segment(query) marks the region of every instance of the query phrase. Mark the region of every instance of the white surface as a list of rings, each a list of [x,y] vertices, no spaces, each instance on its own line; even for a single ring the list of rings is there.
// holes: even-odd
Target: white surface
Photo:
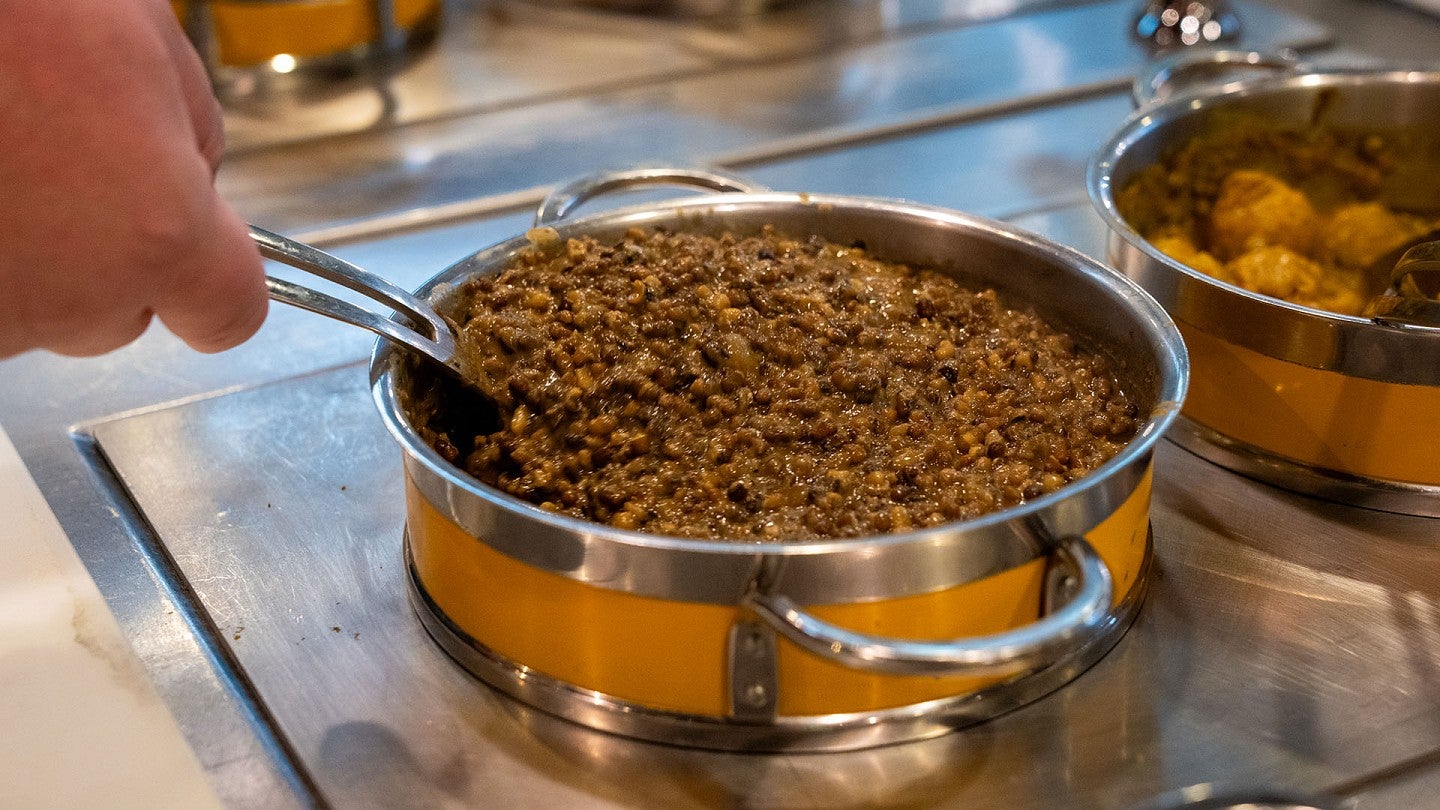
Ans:
[[[156,694],[93,583],[4,432],[0,430],[0,808],[201,808],[220,806],[170,714]]]

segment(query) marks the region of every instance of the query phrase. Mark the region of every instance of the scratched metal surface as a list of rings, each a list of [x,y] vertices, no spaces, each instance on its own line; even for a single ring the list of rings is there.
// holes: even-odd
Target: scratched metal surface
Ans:
[[[501,806],[599,807],[641,804],[820,807],[918,804],[960,807],[1049,807],[1059,795],[1075,806],[1123,807],[1170,789],[1207,781],[1314,791],[1363,781],[1390,765],[1440,749],[1440,544],[1435,521],[1382,514],[1309,500],[1248,482],[1165,443],[1159,451],[1153,524],[1159,577],[1135,629],[1098,666],[1049,698],[985,725],[935,740],[850,754],[763,757],[704,753],[624,741],[529,712],[473,680],[433,645],[406,605],[400,560],[403,507],[398,454],[369,402],[363,365],[346,367],[104,423],[91,428],[101,449],[275,718],[325,798],[339,806],[426,807],[493,802]]]
[[[196,355],[157,326],[134,345],[102,358],[75,359],[32,353],[0,362],[0,420],[51,505],[227,806],[267,808],[313,804],[324,798],[309,772],[310,762],[300,758],[230,650],[232,641],[186,588],[144,514],[116,484],[91,438],[68,427],[126,411],[256,386],[359,359],[371,344],[365,335],[277,305],[263,331],[246,346],[217,356]],[[841,114],[834,128],[778,138],[757,118],[753,139],[706,158],[725,158],[775,187],[896,196],[956,206],[989,215],[1011,214],[1048,202],[1073,199],[1081,187],[1076,168],[1124,112],[1124,68],[1090,89],[1069,68],[1103,73],[1085,54],[1093,42],[1044,36],[1047,28],[1031,24],[1043,15],[1029,13],[990,24],[1000,40],[1016,41],[1016,26],[1038,36],[1033,52],[1059,68],[1027,98],[993,94],[980,82],[927,83],[922,64],[896,65],[863,76],[888,76],[895,81],[849,81],[843,68],[818,88],[817,105]],[[283,229],[314,224],[313,235],[350,240],[337,247],[344,256],[410,285],[477,248],[525,229],[533,193],[501,194],[499,189],[454,181],[446,173],[466,165],[465,149],[488,150],[483,116],[462,128],[444,126],[441,115],[432,125],[418,120],[399,126],[373,126],[295,151],[257,141],[242,144],[222,173],[222,187],[245,190],[233,196],[244,216]],[[1347,0],[1271,0],[1272,9],[1254,4],[1276,29],[1252,26],[1252,34],[1277,42],[1306,41],[1329,30],[1341,46],[1381,58],[1423,62],[1440,52],[1440,22],[1395,5]],[[723,804],[754,782],[752,795],[784,806],[865,790],[890,761],[853,758],[844,770],[827,760],[798,759],[755,765],[720,765],[664,788],[639,780],[646,791],[670,790],[693,804]],[[537,720],[530,732],[549,752],[536,761],[512,756],[484,773],[501,781],[515,772],[534,775],[536,762],[556,766],[553,779],[586,795],[624,804],[666,804],[668,793],[625,794],[596,772],[643,773],[651,758],[674,764],[677,754],[661,748],[629,748],[618,754],[586,733],[573,738],[562,725]],[[988,727],[910,756],[933,760],[916,766],[908,783],[876,782],[893,788],[896,803],[936,795],[955,804],[968,795],[964,788],[996,759]],[[1415,578],[1433,564],[1428,547],[1418,541],[1410,565],[1395,561],[1408,553],[1403,531],[1398,546],[1381,538],[1394,527],[1364,525],[1338,539],[1325,533],[1323,523],[1297,523],[1315,537],[1293,535],[1263,518],[1258,521],[1281,548],[1311,549],[1304,563],[1322,571],[1321,557],[1333,552],[1345,560],[1367,552],[1315,546],[1322,542],[1374,544],[1385,561],[1373,566],[1387,584],[1397,570]],[[1435,758],[1396,761],[1397,777],[1353,761],[1358,776],[1343,785],[1369,802],[1366,807],[1423,805],[1437,781],[1426,777]],[[940,22],[936,15],[1010,3],[879,3],[872,7],[900,15],[897,26],[873,28],[870,44],[905,60],[906,50],[884,42],[940,35],[940,28],[963,29],[962,21]],[[1083,761],[1128,764],[1124,733],[1115,743],[1098,736],[1099,727],[1082,725],[1034,751],[1054,757],[1091,746],[1103,752]],[[510,161],[508,169],[472,165],[460,174],[493,171],[511,185],[539,189],[553,181],[552,165],[532,163],[513,143],[493,153]],[[1414,716],[1395,728],[1395,746],[1420,740],[1435,712],[1422,696],[1414,702]],[[542,48],[545,31],[534,14],[508,30],[506,48]],[[1222,578],[1200,579],[1235,597],[1233,604],[1207,605],[1221,611],[1250,610],[1258,591]],[[1033,762],[1023,761],[1010,779],[1064,790]],[[1431,591],[1417,587],[1394,602],[1416,605],[1414,622],[1426,621]],[[1190,741],[1166,735],[1165,761],[1182,764],[1192,759]],[[1087,796],[1139,794],[1164,766],[1148,766],[1136,772],[1142,784],[1134,790],[1117,786]],[[743,52],[723,67],[762,81],[781,74],[757,70]],[[303,131],[305,110],[291,109],[260,120],[259,131],[290,121]],[[511,110],[516,99],[551,110],[562,98],[520,93],[493,108]],[[1357,639],[1345,648],[1364,655],[1372,613],[1356,612]],[[885,112],[851,127],[844,120],[846,92],[859,102],[853,109]],[[1403,673],[1393,681],[1383,675],[1356,696],[1393,695],[1388,683],[1410,683]],[[765,792],[765,785],[794,775],[798,799]],[[1079,783],[1128,780],[1130,769],[1115,773],[1065,776]],[[1217,778],[1226,776],[1220,763],[1235,763],[1234,777],[1252,775],[1240,756],[1213,760]],[[644,159],[673,157],[672,144],[650,140]],[[390,771],[356,769],[349,778],[372,786]],[[1258,759],[1273,766],[1310,757],[1303,750]],[[659,91],[650,100],[664,109],[678,110],[680,99]],[[1405,636],[1381,621],[1373,632],[1391,640]],[[1201,476],[1166,486],[1204,488],[1208,479]],[[1060,216],[1058,228],[1072,227],[1083,240],[1086,227]],[[416,200],[453,200],[457,201],[410,211]],[[774,62],[794,68],[811,57],[799,54]],[[604,36],[638,36],[627,22]],[[812,15],[833,8],[829,3],[801,3]],[[443,770],[429,775],[444,783],[464,778]],[[666,23],[663,36],[696,36]],[[1251,542],[1247,530],[1216,544]],[[423,150],[425,134],[454,136],[430,141],[434,153]],[[937,94],[932,106],[915,89],[922,86]],[[1382,599],[1373,591],[1366,604],[1377,613]],[[1218,746],[1218,731],[1195,745]],[[1272,506],[1263,500],[1248,505],[1265,514]],[[1003,98],[993,107],[966,99]],[[466,63],[479,66],[504,48]],[[770,106],[791,120],[799,120],[783,106]],[[1236,504],[1205,499],[1226,511]],[[526,717],[511,705],[505,707],[512,718]],[[1002,14],[1037,8],[1023,3]],[[261,216],[289,210],[294,218]],[[587,51],[597,61],[613,52]],[[217,492],[204,496],[211,503],[225,496]],[[1120,2],[1088,5],[1122,9]],[[1111,47],[1110,54],[1138,59]],[[539,132],[520,128],[518,138]],[[1143,683],[1127,688],[1139,696]],[[504,174],[528,168],[533,174]],[[248,574],[231,570],[236,581]],[[1290,616],[1298,624],[1308,614]],[[1330,698],[1338,693],[1316,687]]]

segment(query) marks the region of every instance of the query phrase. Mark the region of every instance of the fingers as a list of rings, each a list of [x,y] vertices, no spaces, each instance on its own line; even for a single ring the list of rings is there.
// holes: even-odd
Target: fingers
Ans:
[[[263,266],[257,249],[244,224],[218,196],[211,195],[212,208],[206,231],[207,237],[178,262],[166,276],[170,286],[156,297],[155,312],[168,329],[197,351],[212,353],[234,347],[251,337],[264,322],[268,309],[268,295],[265,287]]]
[[[211,89],[208,77],[194,51],[187,42],[178,60],[193,64],[193,69],[185,68],[182,72],[182,89],[186,97],[198,150],[209,166],[212,179],[219,168],[225,144],[222,116],[219,103]]]
[[[202,218],[205,240],[168,274],[171,287],[156,299],[156,312],[167,328],[199,352],[218,352],[232,347],[251,337],[262,325],[269,307],[260,258],[242,220],[212,191],[206,198],[209,210]],[[156,22],[166,43],[200,154],[208,166],[212,180],[220,164],[224,146],[223,117],[203,63],[166,2]]]
[[[59,354],[76,357],[94,356],[107,353],[127,345],[137,339],[148,329],[153,317],[151,311],[147,309],[137,313],[106,313],[103,323],[90,322],[75,325],[75,329],[62,331],[51,335],[44,348]]]
[[[116,275],[111,286],[91,285],[43,296],[42,306],[0,309],[0,314],[19,327],[21,335],[9,335],[9,330],[0,329],[0,359],[34,347],[70,356],[93,356],[113,351],[139,338],[157,314],[173,334],[198,351],[212,353],[231,348],[250,338],[263,324],[269,305],[260,256],[242,221],[207,186],[201,189],[209,193],[209,202],[184,222],[173,227],[169,238],[157,240],[148,247],[149,259],[127,260],[145,269],[126,279]],[[198,159],[193,159],[200,174]]]
[[[165,0],[53,0],[43,3],[0,1],[6,21],[0,28],[0,88],[0,192],[0,353],[1,357],[39,347],[73,355],[103,354],[140,336],[155,315],[189,345],[210,353],[234,346],[254,333],[263,322],[268,305],[260,257],[240,218],[218,196],[213,181],[224,140],[220,113],[203,67]]]
[[[210,80],[202,61],[168,4],[160,3],[157,13],[152,11],[152,17],[165,43],[186,105],[198,148],[210,167],[212,175],[218,170],[224,147],[223,119],[220,105],[214,94]]]
[[[155,313],[170,331],[201,352],[218,352],[232,347],[251,337],[264,322],[268,307],[260,257],[242,221],[213,190],[213,177],[219,166],[224,144],[222,113],[201,60],[167,2],[151,1],[151,19],[166,46],[194,137],[195,146],[209,170],[203,189],[193,185],[189,197],[194,200],[191,227],[180,229],[188,236],[177,243],[184,255],[168,257],[173,263],[161,263],[163,288],[154,292],[153,298]],[[181,182],[200,183],[201,179],[189,174]]]

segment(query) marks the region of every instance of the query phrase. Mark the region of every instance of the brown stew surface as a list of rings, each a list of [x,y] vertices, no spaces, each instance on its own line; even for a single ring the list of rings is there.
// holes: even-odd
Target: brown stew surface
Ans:
[[[1136,433],[1136,411],[1105,356],[1086,349],[1027,309],[1007,303],[992,289],[969,289],[945,274],[876,260],[862,247],[791,238],[770,230],[754,238],[632,230],[616,243],[556,239],[553,231],[531,232],[535,246],[499,274],[472,278],[459,289],[455,317],[465,366],[489,380],[503,415],[497,430],[456,431],[457,415],[431,403],[420,432],[440,453],[482,481],[546,509],[619,527],[682,537],[765,541],[863,536],[911,529],[972,517],[1050,492],[1094,469],[1119,451]]]

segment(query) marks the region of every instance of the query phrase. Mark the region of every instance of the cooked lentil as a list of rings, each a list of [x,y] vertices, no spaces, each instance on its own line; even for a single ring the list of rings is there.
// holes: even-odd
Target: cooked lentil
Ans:
[[[1055,490],[1105,462],[1134,436],[1137,413],[1104,355],[1087,350],[1029,310],[1006,305],[993,289],[968,289],[946,274],[876,260],[863,247],[789,238],[769,229],[756,236],[708,236],[633,229],[620,241],[606,245],[589,238],[557,242],[550,231],[531,236],[536,245],[498,274],[473,277],[459,289],[456,322],[464,366],[488,380],[504,416],[498,429],[470,437],[435,427],[454,425],[454,413],[422,423],[422,433],[441,454],[484,482],[555,512],[626,528],[683,537],[765,541],[862,536],[912,529],[972,517]]]

